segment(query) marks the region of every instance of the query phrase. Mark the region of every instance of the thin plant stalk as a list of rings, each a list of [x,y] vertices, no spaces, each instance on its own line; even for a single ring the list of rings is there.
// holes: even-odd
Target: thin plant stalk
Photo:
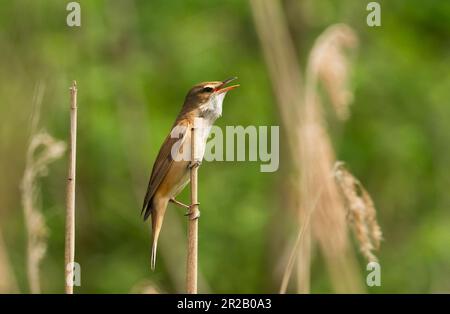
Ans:
[[[198,166],[193,165],[191,168],[190,177],[191,175],[191,204],[188,229],[188,248],[187,257],[186,280],[186,291],[190,294],[197,294],[198,253],[198,178]],[[196,160],[196,130],[193,126],[191,130],[191,160],[193,164]],[[193,219],[190,217],[197,217]]]
[[[74,81],[70,90],[70,133],[69,156],[68,171],[66,205],[66,219],[65,242],[65,290],[66,294],[73,294],[73,271],[75,251],[75,190],[76,168],[76,150],[77,128],[77,88],[76,81]]]
[[[321,190],[315,201],[313,206],[309,210],[304,220],[300,227],[300,229],[292,250],[290,254],[288,262],[282,278],[282,281],[280,289],[280,294],[285,294],[288,286],[289,280],[291,276],[295,261],[296,256],[301,260],[302,256],[299,254],[301,246],[305,244],[305,234],[308,229],[310,224],[311,218],[315,209],[321,193]]]

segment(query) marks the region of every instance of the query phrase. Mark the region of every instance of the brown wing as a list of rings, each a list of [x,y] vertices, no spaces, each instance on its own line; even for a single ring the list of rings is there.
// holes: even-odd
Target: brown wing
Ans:
[[[178,131],[179,136],[174,138],[169,134],[162,145],[153,166],[152,171],[149,182],[142,209],[141,216],[145,209],[144,220],[146,220],[151,213],[152,199],[157,189],[168,172],[173,162],[171,151],[174,144],[178,142],[182,145],[186,138],[188,127],[188,123],[182,122],[178,124],[181,127]]]

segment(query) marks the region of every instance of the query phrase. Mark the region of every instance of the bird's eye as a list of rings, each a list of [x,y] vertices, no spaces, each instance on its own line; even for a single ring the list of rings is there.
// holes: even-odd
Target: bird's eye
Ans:
[[[205,92],[210,93],[213,91],[213,88],[211,87],[206,87],[202,90]]]

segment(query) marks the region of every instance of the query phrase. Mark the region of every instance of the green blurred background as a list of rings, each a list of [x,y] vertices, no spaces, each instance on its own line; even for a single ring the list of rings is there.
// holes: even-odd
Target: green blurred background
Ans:
[[[248,2],[243,0],[209,1],[194,0],[184,1],[80,1],[82,26],[71,28],[66,25],[66,1],[3,1],[0,5],[0,226],[20,292],[28,292],[26,272],[26,238],[20,190],[30,129],[33,93],[38,83],[46,86],[39,125],[57,138],[67,141],[69,121],[68,98],[71,80],[78,80],[78,126],[76,260],[82,267],[82,285],[74,291],[86,293],[128,293],[148,284],[163,292],[183,291],[186,220],[181,209],[172,207],[163,228],[156,272],[151,272],[149,265],[149,225],[142,223],[139,213],[153,161],[160,146],[181,106],[186,92],[195,83],[238,75],[241,88],[230,93],[225,101],[223,116],[216,125],[280,125],[278,111]],[[443,0],[379,1],[382,8],[382,27],[371,28],[366,25],[367,1],[287,0],[282,4],[303,67],[314,40],[329,24],[345,22],[357,32],[360,42],[351,82],[355,92],[351,118],[346,123],[330,128],[338,159],[345,160],[374,198],[385,239],[378,254],[382,268],[382,286],[367,290],[371,292],[450,292],[450,171],[450,2]],[[266,293],[279,291],[281,248],[295,236],[295,226],[288,224],[293,211],[285,207],[283,187],[290,170],[284,162],[288,157],[285,139],[281,137],[281,163],[278,173],[260,173],[258,162],[205,162],[200,169],[199,190],[202,213],[200,224],[200,248],[201,292],[234,293]],[[41,264],[41,284],[43,293],[63,293],[66,156],[51,165],[49,175],[40,181],[40,203],[49,231],[47,254]],[[333,292],[320,255],[315,259],[312,274],[312,292]],[[362,275],[366,274],[364,259],[359,256]],[[179,199],[188,201],[186,190]]]

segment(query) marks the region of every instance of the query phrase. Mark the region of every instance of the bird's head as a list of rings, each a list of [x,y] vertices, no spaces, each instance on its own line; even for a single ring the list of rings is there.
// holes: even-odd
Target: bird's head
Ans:
[[[216,118],[222,114],[222,106],[223,100],[227,92],[239,86],[240,85],[233,85],[227,86],[228,83],[237,79],[237,77],[233,77],[222,81],[205,82],[198,84],[191,88],[186,97],[183,109],[186,112],[194,112],[199,116],[207,116],[211,115],[211,117]]]

